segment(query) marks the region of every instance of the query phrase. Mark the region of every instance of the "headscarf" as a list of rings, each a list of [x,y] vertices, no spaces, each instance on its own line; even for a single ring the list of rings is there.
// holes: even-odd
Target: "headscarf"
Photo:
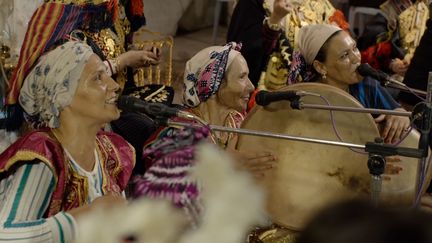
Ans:
[[[39,121],[52,128],[59,127],[59,116],[62,109],[70,104],[78,86],[82,71],[89,58],[93,53],[92,48],[83,42],[71,41],[60,46],[41,57],[39,62],[25,78],[19,97],[19,102],[27,114],[31,116],[38,116]]]
[[[298,46],[300,51],[302,55],[306,61],[306,63],[311,65],[315,59],[319,51],[328,39],[335,33],[342,30],[341,28],[333,25],[323,24],[317,24],[313,25],[308,25],[301,28],[299,32]]]
[[[186,64],[184,79],[184,83],[185,87],[183,97],[185,106],[195,107],[209,99],[212,95],[216,94],[220,87],[222,81],[228,68],[236,56],[240,54],[241,45],[234,42],[230,42],[224,46],[214,46],[203,49],[190,59]]]

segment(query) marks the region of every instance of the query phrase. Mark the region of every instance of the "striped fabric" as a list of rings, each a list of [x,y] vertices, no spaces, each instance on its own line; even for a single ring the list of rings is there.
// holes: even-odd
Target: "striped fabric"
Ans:
[[[78,5],[65,4],[49,2],[44,4],[37,9],[30,20],[20,53],[18,63],[10,81],[10,89],[6,101],[7,105],[11,105],[16,104],[20,89],[26,76],[41,55],[47,51],[59,40],[65,38],[67,34],[70,34],[72,30],[84,28],[103,28],[112,25],[111,18],[107,18],[95,17],[101,15],[100,13],[106,14],[113,4],[116,4],[117,0],[112,0],[99,5],[88,4]]]
[[[49,218],[42,218],[48,207],[51,195],[54,190],[54,177],[48,166],[42,163],[34,163],[21,166],[14,174],[0,181],[0,242],[58,242],[62,243],[67,242],[72,242],[75,234],[75,222],[71,215],[61,212]]]
[[[74,159],[70,153],[65,149],[65,154],[69,157],[70,163],[74,171],[78,172],[78,174],[87,177],[88,185],[89,183],[88,191],[88,195],[86,199],[86,203],[91,203],[92,200],[103,195],[102,189],[103,185],[103,174],[98,154],[96,150],[94,151],[95,157],[95,162],[96,162],[92,171],[87,171],[80,166]]]

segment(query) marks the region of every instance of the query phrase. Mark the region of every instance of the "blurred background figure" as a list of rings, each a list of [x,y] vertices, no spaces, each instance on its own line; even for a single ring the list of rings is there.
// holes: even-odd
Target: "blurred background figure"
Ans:
[[[411,242],[422,243],[432,242],[432,216],[424,212],[412,209],[391,210],[383,208],[376,208],[367,202],[361,201],[348,201],[336,204],[324,209],[311,220],[300,235],[298,239],[297,243],[321,243],[325,242],[332,243],[405,243]]]

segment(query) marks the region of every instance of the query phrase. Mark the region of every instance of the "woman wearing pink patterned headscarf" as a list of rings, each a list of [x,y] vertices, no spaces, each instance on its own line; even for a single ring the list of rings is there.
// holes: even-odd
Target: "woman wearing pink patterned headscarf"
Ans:
[[[162,129],[145,148],[143,156],[147,158],[148,168],[145,174],[135,178],[134,196],[139,197],[143,196],[147,197],[168,198],[176,205],[183,208],[192,222],[198,222],[201,210],[199,182],[192,180],[188,175],[196,162],[194,158],[196,144],[208,140],[231,152],[237,157],[236,164],[238,168],[251,172],[256,177],[264,176],[275,164],[275,158],[270,152],[253,152],[246,155],[234,150],[237,140],[234,134],[210,132],[208,127],[195,128],[191,127],[180,129],[171,127]],[[184,78],[184,89],[183,98],[185,106],[193,113],[209,124],[238,128],[243,120],[249,99],[254,87],[248,77],[249,70],[245,60],[239,51],[241,46],[232,42],[224,46],[214,46],[201,50],[186,63]]]
[[[231,42],[224,46],[215,46],[204,49],[199,52],[186,63],[184,78],[184,88],[183,99],[186,106],[190,107],[192,112],[210,124],[236,128],[239,128],[244,118],[248,102],[254,89],[254,87],[248,77],[249,71],[246,61],[240,52],[241,45]],[[254,166],[260,167],[256,170],[260,173],[264,171],[262,166],[270,167],[268,163],[256,163],[255,159],[262,159],[263,162],[274,162],[275,158],[269,153],[258,153],[244,156],[239,160],[245,162],[240,165],[254,171],[250,166],[250,161],[254,160]],[[213,142],[223,148],[234,149],[237,141],[237,136],[233,133],[214,132],[211,137]]]

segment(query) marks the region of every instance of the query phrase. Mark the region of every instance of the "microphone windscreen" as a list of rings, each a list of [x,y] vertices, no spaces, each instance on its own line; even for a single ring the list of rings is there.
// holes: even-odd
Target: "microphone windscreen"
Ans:
[[[357,71],[360,75],[365,76],[369,76],[381,82],[386,82],[389,78],[389,77],[386,73],[379,70],[375,69],[368,64],[366,63],[362,64],[357,68]]]
[[[268,91],[263,90],[259,91],[256,95],[255,100],[257,105],[264,106],[268,105],[268,101],[267,103],[266,98],[267,93],[269,93]]]
[[[134,99],[136,99],[136,98],[124,95],[123,95],[119,97],[117,101],[117,107],[122,110],[131,111],[134,109],[134,103],[135,103]]]
[[[363,64],[361,64],[357,69],[358,73],[363,76],[369,76],[374,73],[376,72],[376,70],[372,68],[369,64],[365,63]]]

